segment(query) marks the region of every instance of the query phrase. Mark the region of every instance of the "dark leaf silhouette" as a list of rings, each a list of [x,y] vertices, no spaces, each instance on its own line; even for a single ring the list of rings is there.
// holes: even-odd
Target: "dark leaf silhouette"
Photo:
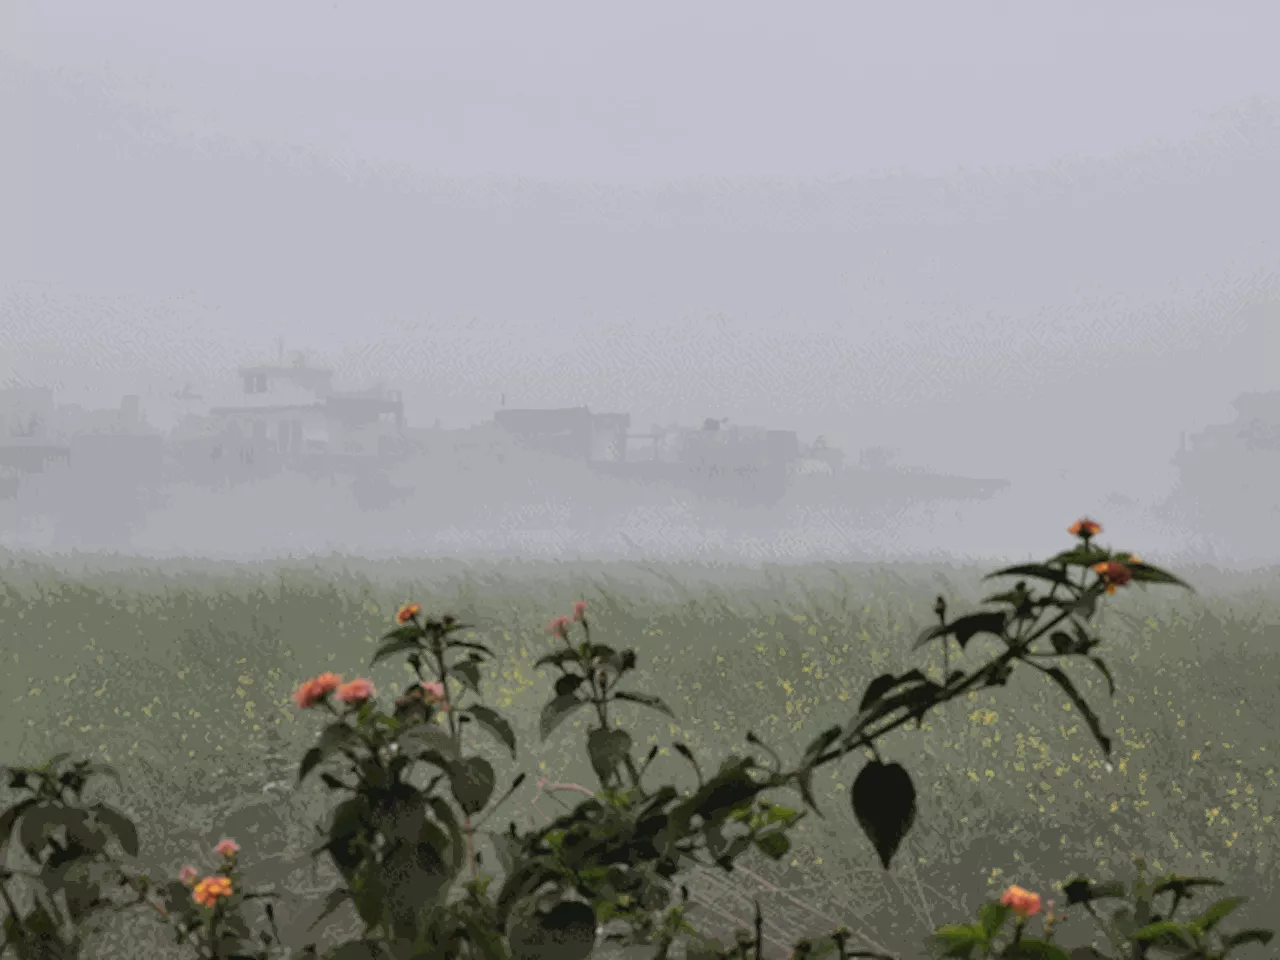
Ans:
[[[883,866],[887,870],[893,857],[915,821],[916,813],[916,791],[908,773],[900,764],[887,764],[872,760],[864,767],[853,784],[851,795],[853,810],[859,825],[872,843]]]

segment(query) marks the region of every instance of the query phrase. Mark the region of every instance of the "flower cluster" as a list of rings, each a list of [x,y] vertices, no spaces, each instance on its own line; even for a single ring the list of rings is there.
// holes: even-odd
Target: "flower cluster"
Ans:
[[[556,637],[567,638],[568,629],[571,622],[583,622],[588,605],[586,601],[579,600],[572,603],[572,616],[561,615],[554,618],[547,624],[547,631]]]
[[[376,691],[371,681],[365,678],[357,678],[344,683],[339,675],[327,672],[303,682],[295,691],[294,700],[298,707],[304,709],[313,707],[323,702],[331,695],[341,702],[348,705],[359,705],[373,698]]]
[[[187,865],[181,868],[178,875],[179,880],[184,886],[192,887],[192,899],[201,906],[211,908],[220,900],[230,897],[233,891],[231,878],[226,875],[234,866],[241,847],[234,839],[224,838],[215,845],[214,850],[223,860],[223,872],[205,877],[197,881],[198,873],[194,867]]]
[[[1041,906],[1041,898],[1039,894],[1027,890],[1017,885],[1012,885],[1003,892],[1000,902],[1004,906],[1010,907],[1017,917],[1024,920],[1039,913]]]

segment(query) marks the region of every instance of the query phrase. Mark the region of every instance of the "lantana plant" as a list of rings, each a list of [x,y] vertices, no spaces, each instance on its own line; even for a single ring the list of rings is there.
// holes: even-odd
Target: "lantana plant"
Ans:
[[[763,917],[729,945],[703,934],[689,918],[686,878],[693,864],[729,871],[748,849],[781,859],[791,850],[790,830],[806,815],[820,815],[811,787],[816,770],[867,754],[849,792],[852,813],[886,870],[918,817],[911,773],[882,754],[878,740],[960,696],[1008,684],[1015,672],[1040,674],[1061,689],[1086,720],[1102,754],[1110,757],[1111,741],[1064,667],[1085,661],[1115,687],[1090,622],[1102,598],[1134,585],[1187,585],[1133,554],[1097,546],[1101,525],[1086,517],[1069,528],[1077,544],[1039,564],[1019,564],[988,575],[1017,582],[989,596],[980,611],[949,620],[944,597],[934,605],[938,621],[918,638],[914,649],[941,646],[941,681],[918,669],[874,677],[849,720],[825,730],[791,763],[750,731],[744,748],[708,771],[683,742],[671,744],[697,779],[692,790],[653,780],[657,746],[637,757],[634,738],[619,721],[632,705],[672,716],[666,702],[634,686],[637,652],[594,642],[585,599],[547,625],[554,647],[537,665],[555,672],[554,689],[539,717],[544,739],[575,713],[587,716],[586,749],[597,784],[565,813],[534,829],[485,830],[485,825],[526,780],[520,773],[500,792],[495,767],[476,751],[472,731],[482,732],[517,760],[513,725],[482,701],[482,671],[496,656],[453,617],[427,618],[418,603],[405,604],[372,660],[404,656],[416,678],[383,709],[371,679],[322,673],[298,686],[296,705],[326,718],[315,743],[301,759],[298,783],[317,778],[337,799],[316,855],[328,857],[343,880],[325,904],[325,917],[349,902],[361,928],[328,955],[335,960],[583,960],[602,942],[649,946],[656,960],[666,960],[678,944],[689,960],[764,957]],[[1039,894],[1015,886],[980,909],[977,924],[938,927],[932,945],[947,956],[1079,958],[1053,942],[1064,915],[1044,910]],[[193,871],[167,887],[167,906],[205,958],[250,956],[242,909],[237,847],[220,846],[221,866],[205,876]],[[1218,902],[1184,927],[1151,906],[1157,887],[1141,887],[1130,920],[1111,918],[1115,960],[1134,958],[1178,940],[1186,956],[1221,957],[1240,945],[1269,939],[1270,931],[1244,931],[1207,941],[1239,899]],[[841,929],[796,944],[792,956],[880,957],[852,949],[855,933]],[[968,671],[952,667],[953,642],[961,658],[983,634],[997,642],[995,654]],[[1077,878],[1066,885],[1067,909],[1118,893]],[[1186,894],[1195,878],[1164,878],[1161,888]],[[3,838],[23,813],[0,815]],[[483,849],[492,849],[499,869],[490,871]],[[279,946],[263,933],[262,950]],[[997,943],[1013,918],[1007,942]],[[1030,924],[1041,915],[1041,936]]]

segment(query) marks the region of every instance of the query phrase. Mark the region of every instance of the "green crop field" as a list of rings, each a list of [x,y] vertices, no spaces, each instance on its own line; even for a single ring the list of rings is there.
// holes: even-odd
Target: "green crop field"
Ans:
[[[406,682],[399,662],[367,670],[368,656],[402,602],[416,599],[428,614],[456,613],[497,648],[502,665],[485,680],[488,700],[511,716],[523,749],[518,764],[494,753],[499,770],[532,774],[503,812],[522,821],[545,818],[558,808],[555,796],[534,797],[537,778],[590,784],[581,728],[568,723],[545,745],[537,740],[537,716],[551,681],[531,666],[549,644],[544,623],[581,597],[589,601],[593,630],[602,642],[639,649],[640,683],[672,704],[678,724],[635,706],[619,710],[648,743],[686,742],[705,765],[742,748],[748,728],[785,757],[796,754],[823,728],[850,718],[867,682],[880,672],[924,665],[910,643],[933,619],[933,597],[942,592],[956,611],[982,597],[979,568],[909,566],[733,568],[700,565],[377,563],[336,558],[308,565],[43,561],[8,556],[0,576],[0,762],[38,762],[61,750],[111,761],[125,784],[103,788],[141,823],[147,866],[174,872],[226,834],[240,840],[249,875],[292,892],[296,927],[331,880],[305,854],[328,801],[319,789],[291,790],[296,764],[318,721],[295,710],[290,696],[297,682],[322,670],[370,675],[384,692]],[[1102,675],[1085,662],[1069,669],[1115,743],[1109,770],[1081,717],[1041,675],[1019,669],[1007,688],[947,705],[920,730],[901,730],[884,742],[884,756],[905,763],[920,788],[920,819],[890,872],[881,871],[849,808],[848,789],[861,761],[851,758],[825,771],[816,793],[825,818],[802,822],[792,855],[780,863],[751,859],[742,877],[702,872],[690,882],[706,926],[725,931],[750,918],[752,897],[759,897],[772,941],[828,932],[838,921],[902,956],[916,956],[935,924],[971,920],[978,903],[1011,882],[1043,891],[1074,873],[1129,879],[1136,854],[1159,869],[1217,876],[1254,900],[1237,915],[1241,925],[1272,923],[1279,914],[1280,609],[1274,572],[1243,579],[1210,569],[1176,570],[1200,591],[1126,589],[1103,605],[1098,624],[1118,691],[1111,700]],[[163,955],[164,931],[152,922],[121,956]],[[685,762],[668,752],[655,771],[682,784],[692,780]],[[1062,929],[1068,943],[1088,933],[1079,915]],[[990,649],[976,640],[964,658],[976,665]]]

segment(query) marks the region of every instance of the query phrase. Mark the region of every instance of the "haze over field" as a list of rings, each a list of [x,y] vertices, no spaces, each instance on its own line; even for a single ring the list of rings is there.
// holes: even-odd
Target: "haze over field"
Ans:
[[[880,530],[815,522],[789,535],[811,553],[921,551],[1042,552],[1063,519],[1096,509],[1122,539],[1170,552],[1199,549],[1215,530],[1173,528],[1150,511],[1172,488],[1180,435],[1229,418],[1241,391],[1280,389],[1276,224],[1280,222],[1280,82],[1272,49],[1280,13],[1271,3],[1079,5],[1051,11],[989,3],[908,8],[814,3],[783,18],[765,2],[646,5],[625,15],[583,2],[513,6],[500,18],[474,7],[280,3],[183,10],[154,0],[8,6],[0,23],[0,111],[6,130],[0,204],[0,380],[56,386],[59,400],[111,406],[135,392],[151,421],[164,424],[173,390],[211,390],[241,363],[274,358],[279,337],[356,386],[379,378],[403,390],[409,423],[459,425],[486,419],[499,406],[572,406],[631,413],[635,426],[718,417],[825,437],[849,451],[891,445],[905,462],[1013,483],[1009,491],[982,505],[919,507]],[[325,492],[259,489],[251,498],[192,498],[156,511],[133,545],[137,550],[402,549],[401,521],[333,506]],[[644,507],[596,518],[586,549],[606,550],[616,530],[647,547],[740,541],[742,517],[710,521]],[[441,538],[440,551],[521,542],[500,518]],[[1230,542],[1234,559],[1277,559],[1267,517]],[[559,503],[518,524],[532,543],[578,521]],[[0,510],[0,544],[49,546],[9,514]],[[734,549],[762,554],[787,549],[772,532]],[[415,517],[441,491],[420,488]]]

